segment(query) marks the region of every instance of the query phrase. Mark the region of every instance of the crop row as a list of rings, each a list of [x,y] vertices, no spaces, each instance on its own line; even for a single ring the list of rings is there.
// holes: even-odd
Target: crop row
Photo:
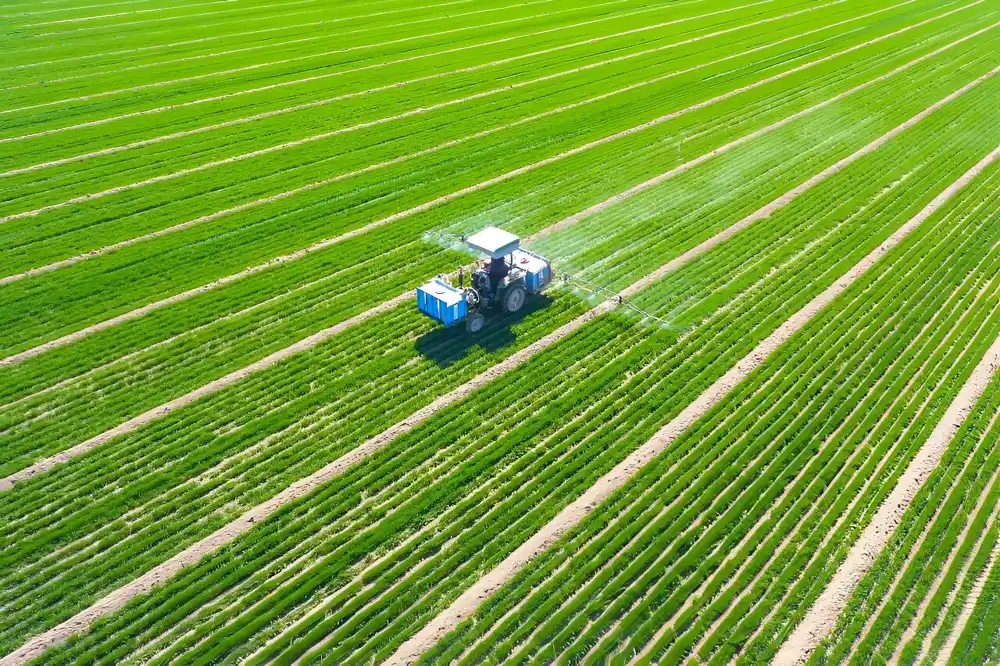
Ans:
[[[369,3],[363,8],[349,4],[339,5],[335,11],[321,3],[312,3],[312,7],[283,6],[272,1],[265,16],[255,20],[221,16],[216,19],[202,17],[198,26],[188,28],[150,23],[134,26],[130,33],[109,41],[106,34],[64,30],[36,26],[19,30],[21,36],[30,37],[26,42],[16,43],[10,67],[20,84],[37,82],[32,76],[47,75],[56,79],[70,75],[84,75],[116,66],[136,63],[150,65],[176,60],[172,56],[207,56],[218,53],[228,56],[241,53],[240,48],[250,47],[252,53],[268,43],[292,54],[317,52],[309,46],[319,37],[339,38],[355,46],[393,41],[393,35],[402,35],[403,44],[414,50],[424,47],[423,41],[440,45],[448,35],[455,41],[463,40],[468,32],[498,21],[489,17],[492,12],[510,9],[513,2],[487,2],[478,7],[469,0],[437,0],[433,2]],[[534,4],[543,8],[551,3],[543,0]],[[457,26],[449,20],[457,16],[462,19]],[[82,26],[65,24],[70,29]],[[395,50],[390,43],[385,48]]]
[[[23,103],[49,103],[53,110],[68,105],[58,100],[88,97],[86,108],[76,108],[65,118],[37,118],[49,107],[19,113],[6,131],[10,137],[54,131],[69,141],[64,154],[83,147],[83,137],[99,138],[81,123],[98,122],[117,130],[103,141],[104,145],[113,138],[140,138],[151,130],[175,127],[183,129],[247,115],[247,105],[257,112],[275,110],[292,104],[330,97],[333,83],[342,94],[435,73],[446,76],[460,65],[476,66],[511,57],[525,57],[546,45],[558,53],[581,39],[597,37],[605,41],[622,31],[675,20],[664,12],[664,4],[614,2],[571,6],[562,0],[552,0],[542,4],[521,5],[499,12],[489,8],[477,10],[481,15],[451,17],[444,21],[462,28],[448,32],[452,40],[432,48],[422,46],[423,35],[438,33],[439,26],[410,25],[383,45],[365,34],[332,48],[330,42],[312,41],[306,54],[301,47],[285,51],[279,41],[253,59],[239,51],[183,61],[159,76],[141,69],[124,68],[118,75],[101,76],[87,86],[79,84],[63,92],[57,81],[42,99],[32,88],[20,88]],[[128,96],[115,91],[132,89],[138,86],[155,86],[163,96],[161,100],[146,99],[140,89],[139,100],[106,98]],[[677,19],[684,21],[711,12],[702,0],[679,6]],[[46,141],[37,145],[43,154],[55,147]],[[196,87],[193,91],[181,90],[180,80]]]
[[[46,380],[61,384],[5,406],[0,422],[6,432],[3,441],[8,457],[2,471],[9,473],[40,457],[63,450],[120,423],[124,415],[132,416],[186,392],[308,334],[342,320],[374,295],[383,297],[417,280],[435,264],[409,264],[409,271],[390,275],[390,281],[370,280],[368,273],[383,262],[405,264],[411,248],[405,247],[354,270],[361,285],[349,292],[329,278],[293,294],[205,327],[182,332],[167,344],[162,343],[69,381],[63,375],[46,376],[43,364],[26,362],[6,372],[12,398]],[[655,217],[645,216],[645,229],[638,250],[621,243],[632,251],[611,257],[601,266],[616,276],[630,276],[629,283],[765,204],[800,181],[803,168],[813,173],[899,121],[901,115],[921,108],[922,100],[892,107],[879,101],[894,98],[894,87],[885,87],[843,102],[838,108],[804,119],[719,159],[710,176],[704,168],[637,198],[646,209],[661,209]],[[965,57],[934,62],[935,66],[908,74],[901,84],[921,86],[927,95],[944,94],[981,66],[974,51]],[[713,197],[721,169],[750,179],[749,186],[734,186],[726,196]],[[630,225],[616,223],[622,217],[613,207],[596,216],[599,223],[624,229]],[[694,202],[693,191],[704,191],[699,207],[681,203],[682,197]],[[573,228],[566,228],[557,235],[572,246]],[[383,339],[393,347],[412,344],[407,339]],[[326,366],[326,372],[348,372],[350,358],[345,366]],[[658,202],[669,200],[675,205],[663,213]],[[825,130],[838,121],[843,123],[840,133]],[[872,109],[892,109],[892,113],[871,114]],[[962,72],[946,75],[960,63]],[[767,187],[754,187],[762,179],[769,181]],[[825,135],[822,141],[815,140],[821,130]],[[633,214],[639,204],[627,206]]]
[[[292,0],[298,3],[276,12],[281,5],[272,1],[263,3],[267,11],[256,17],[229,16],[213,12],[211,6],[203,6],[194,25],[178,25],[176,21],[141,20],[141,16],[117,16],[114,27],[88,21],[73,23],[38,25],[57,18],[38,18],[20,26],[13,35],[23,40],[13,40],[11,65],[32,72],[65,71],[64,61],[75,55],[82,60],[75,65],[83,68],[92,61],[107,64],[133,62],[126,55],[131,54],[134,59],[153,58],[174,53],[209,52],[250,42],[266,42],[278,37],[317,33],[320,25],[337,29],[332,34],[345,36],[367,29],[397,30],[411,23],[432,22],[440,18],[443,10],[473,9],[468,0],[438,0],[434,2],[402,2],[393,7],[384,2],[368,3],[349,3],[338,7],[337,13],[317,1]],[[511,3],[496,3],[502,7]],[[88,30],[88,24],[98,28]],[[98,14],[118,13],[105,11]]]
[[[950,131],[943,120],[923,130],[937,138],[935,156],[921,161],[905,144],[849,169],[787,209],[664,279],[658,302],[646,306],[674,319],[677,327],[648,329],[605,316],[409,434],[259,526],[203,564],[182,572],[175,582],[139,601],[65,654],[93,648],[92,655],[115,655],[147,645],[150,652],[173,648],[192,658],[218,651],[242,655],[301,618],[293,651],[309,647],[317,625],[336,614],[351,626],[340,649],[357,651],[359,659],[402,638],[513,548],[668,420],[755,344],[890,233],[946,184],[961,160],[948,155],[973,155],[988,138],[980,131]],[[34,618],[23,589],[4,604],[9,618]],[[46,579],[55,580],[45,600],[58,605],[59,588],[73,578],[52,562]],[[855,225],[853,213],[866,202],[885,203],[868,225]],[[241,479],[251,488],[277,469],[261,463]],[[918,166],[921,172],[885,196],[881,189]],[[856,195],[836,208],[828,204],[847,182]],[[353,576],[382,555],[376,574],[355,581]],[[178,528],[166,521],[154,543],[166,543]],[[139,565],[147,538],[140,533],[131,545]],[[306,613],[329,597],[333,608],[305,619]],[[559,379],[564,367],[580,381]],[[704,299],[709,293],[720,294],[713,308]],[[156,503],[165,513],[176,511],[170,502]],[[59,495],[37,492],[37,503]],[[309,448],[297,441],[294,454],[301,455]],[[65,467],[78,470],[91,456]],[[104,567],[92,563],[89,580]],[[364,649],[346,639],[367,642]],[[448,520],[433,520],[447,510]]]
[[[831,555],[844,547],[895,482],[898,471],[933,426],[976,362],[1000,331],[1000,259],[989,208],[980,206],[1000,172],[994,169],[950,208],[940,212],[777,352],[729,397],[690,429],[628,485],[483,605],[477,615],[440,643],[425,661],[480,663],[487,661],[584,663],[679,663],[694,652],[702,663],[724,664],[737,657],[748,663],[768,662],[791,622],[829,578]],[[909,164],[899,188],[910,194],[922,190],[933,166]],[[865,223],[909,199],[899,191],[864,209]],[[965,169],[954,163],[949,169],[952,179]],[[978,104],[973,114],[982,119],[986,106]],[[987,151],[1000,137],[986,141]]]
[[[279,117],[279,127],[237,126],[241,139],[197,135],[169,143],[175,146],[143,163],[149,148],[55,168],[4,178],[9,200],[3,212],[17,215],[37,210],[41,213],[7,221],[2,225],[8,270],[15,272],[176,225],[333,178],[338,180],[288,199],[258,204],[254,209],[200,223],[182,235],[205,239],[207,226],[215,238],[242,232],[251,221],[285,229],[296,221],[296,235],[286,238],[283,247],[294,247],[348,230],[457,187],[536,160],[686,106],[685,98],[698,101],[763,77],[745,71],[735,82],[715,79],[700,89],[690,85],[740,65],[758,62],[765,54],[735,54],[735,60],[715,65],[692,44],[677,65],[662,63],[671,53],[649,55],[646,63],[625,60],[611,67],[584,70],[544,86],[519,86],[539,78],[537,64],[501,87],[489,72],[476,74],[483,80],[469,92],[497,91],[489,97],[453,105],[471,96],[395,89],[323,112],[309,111],[321,126],[307,126]],[[321,229],[298,229],[306,224],[280,215],[320,207],[323,213]],[[424,109],[399,121],[386,121],[397,115],[385,95],[397,96],[409,111]],[[812,35],[782,45],[787,59],[796,57],[795,47],[815,43],[822,36]],[[863,36],[851,34],[824,46],[823,53],[836,53],[838,44],[864,42]],[[488,165],[469,164],[470,154],[499,153]],[[603,112],[600,121],[581,129],[581,116]],[[656,80],[692,65],[699,69],[671,80]],[[663,104],[678,95],[665,92],[673,86],[684,92],[677,106]],[[588,99],[593,102],[554,114],[550,112]],[[356,172],[403,157],[409,158],[378,169]],[[189,159],[175,153],[185,145],[195,152]],[[939,19],[924,28],[931,31],[949,19]],[[771,35],[757,36],[751,31],[748,38],[767,42]],[[758,100],[752,94],[739,96],[744,103]],[[867,35],[890,31],[869,26]],[[521,120],[545,114],[544,118],[525,124]],[[173,239],[160,239],[156,244],[171,246]],[[816,75],[836,70],[819,66]]]
[[[103,313],[120,311],[126,303],[148,298],[169,283],[175,289],[201,284],[257,254],[271,254],[296,242],[297,234],[280,232],[282,225],[291,223],[282,216],[263,222],[274,210],[266,207],[252,217],[261,223],[201,244],[172,243],[169,239],[123,252],[99,266],[87,263],[50,275],[8,286],[4,291],[6,309],[20,323],[9,342],[21,347],[47,329],[46,337],[75,328],[73,322],[94,321]],[[509,203],[502,209],[489,205],[488,209],[494,215],[514,218],[529,232],[603,195],[611,187],[623,188],[661,166],[657,159],[672,148],[667,164],[676,163],[678,143],[654,144],[638,153],[641,140],[626,146],[613,146],[568,160],[562,178],[519,178],[464,201],[456,201],[413,222],[412,226],[400,222],[394,229],[405,242],[407,228],[430,229],[444,219],[467,219],[474,208],[492,200],[503,201],[515,186],[521,189],[523,201],[516,206]],[[289,273],[298,281],[317,280],[329,271],[334,253],[341,266],[361,241],[351,243],[269,271],[243,284],[229,287],[234,303],[210,293],[182,303],[187,325],[205,324],[207,311],[196,300],[222,303],[225,311],[237,310],[286,288]],[[103,343],[96,349],[134,350],[178,331],[173,324],[152,329],[140,325],[128,327],[120,337],[134,340],[124,345],[113,339],[117,332],[99,336]],[[683,145],[680,160],[714,148],[722,141],[761,122],[738,114],[735,131],[720,128],[709,136],[697,136]],[[313,233],[329,225],[315,212],[309,212]],[[609,165],[608,178],[601,179],[585,177]],[[365,243],[366,252],[357,259],[366,260],[377,245]],[[672,129],[704,129],[705,121]],[[297,232],[302,234],[303,218],[299,215]],[[60,302],[60,307],[45,308],[48,303]],[[150,317],[161,324],[168,317]],[[620,157],[611,150],[626,148]],[[384,267],[388,273],[397,268],[391,264]],[[233,224],[246,224],[242,215]],[[758,112],[760,107],[751,107],[746,113]],[[828,96],[830,89],[819,86]],[[135,328],[144,330],[136,337]],[[558,186],[573,184],[566,190]],[[765,113],[765,120],[775,117]]]
[[[997,564],[1000,559],[995,548],[988,561],[993,566],[982,574],[985,578],[976,583],[981,589],[977,600],[953,649],[948,665],[961,666],[990,663],[1000,660],[1000,568]],[[989,537],[996,543],[997,537],[995,525]],[[982,561],[977,558],[977,565]]]
[[[119,375],[114,375],[106,368],[86,382],[75,382],[55,393],[46,393],[43,400],[29,400],[8,411],[7,417],[9,446],[12,453],[17,453],[17,441],[44,442],[50,451],[66,447],[54,431],[41,429],[39,418],[75,437],[77,442],[117,421],[94,422],[87,419],[101,418],[100,405],[91,401],[94,393],[104,396],[104,403],[109,405],[117,387],[118,395],[135,405],[154,406],[164,393],[148,394],[158,385],[153,383],[150,368],[171,380],[159,385],[175,393],[196,385],[198,375],[192,374],[191,367],[179,362],[183,350],[191,348],[197,340],[210,345],[214,358],[195,358],[207,372],[214,372],[216,377],[245,357],[241,355],[233,359],[218,356],[222,350],[221,342],[236,329],[248,337],[254,353],[265,353],[274,347],[263,343],[265,331],[253,326],[254,321],[263,326],[278,317],[286,317],[287,311],[275,316],[274,309],[303,302],[310,318],[316,316],[318,295],[308,299],[300,294],[263,312],[254,312],[252,317],[227,321],[213,330],[199,331],[197,336],[185,335],[181,346],[159,346],[146,358],[129,357],[128,363],[119,365]],[[760,161],[776,145],[783,148],[785,156],[795,153],[796,144],[778,136],[775,144],[754,155],[772,176],[776,175],[771,169],[775,163]],[[21,377],[37,384],[44,376],[36,365],[22,368]],[[671,251],[685,246],[688,239],[682,236],[680,244],[669,238],[660,240]],[[786,180],[776,178],[774,183],[782,185],[790,181],[796,164],[788,164],[784,166]],[[117,419],[125,407],[119,402],[106,411]],[[743,208],[760,206],[761,198],[749,199],[741,204]],[[319,328],[318,324],[329,324],[329,318],[315,318],[312,327]],[[66,411],[80,407],[73,419],[66,419]],[[658,252],[647,252],[646,261],[657,258]],[[247,345],[235,349],[237,354],[247,354]],[[802,157],[817,158],[806,150]],[[9,384],[15,391],[18,383],[12,380]],[[12,454],[10,465],[19,464]],[[391,264],[391,254],[382,258]],[[169,360],[169,366],[163,375],[163,367]],[[135,390],[135,384],[141,384],[142,390]],[[319,308],[319,312],[327,312],[329,308]],[[716,223],[715,219],[708,218],[709,223]],[[123,367],[126,376],[120,378]],[[137,381],[135,371],[141,372]],[[403,253],[399,253],[404,264]]]
[[[909,664],[960,657],[954,650],[957,634],[963,630],[959,615],[970,599],[973,587],[989,574],[989,565],[997,545],[998,524],[996,519],[1000,489],[997,476],[1000,454],[996,416],[1000,399],[996,377],[947,447],[940,462],[917,493],[890,540],[863,579],[858,584],[832,632],[810,658],[813,663],[868,663],[880,660]],[[996,193],[982,202],[989,215],[997,215]],[[986,663],[974,660],[964,663]]]

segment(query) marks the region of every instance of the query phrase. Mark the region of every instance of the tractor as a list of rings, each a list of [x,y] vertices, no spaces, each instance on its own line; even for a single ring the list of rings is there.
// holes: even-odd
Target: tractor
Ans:
[[[493,227],[488,227],[465,239],[466,245],[473,251],[487,256],[489,260],[477,264],[470,277],[470,286],[465,286],[464,270],[459,268],[459,286],[455,287],[441,278],[435,278],[417,289],[417,304],[420,311],[449,327],[464,321],[467,332],[475,334],[483,328],[486,310],[501,311],[506,314],[516,313],[522,308],[529,294],[536,294],[552,281],[551,262],[538,255],[520,248],[520,239],[512,233]]]

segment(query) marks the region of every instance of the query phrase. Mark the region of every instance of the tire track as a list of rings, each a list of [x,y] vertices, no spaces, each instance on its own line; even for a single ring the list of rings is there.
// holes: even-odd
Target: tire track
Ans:
[[[785,322],[729,371],[643,445],[597,482],[501,563],[464,592],[458,599],[406,642],[384,664],[394,666],[413,663],[439,639],[473,614],[487,597],[501,587],[534,558],[581,521],[613,492],[624,485],[650,461],[726,396],[773,352],[788,340],[820,311],[848,288],[883,256],[905,239],[909,234],[1000,155],[999,147],[949,187],[843,276]],[[1000,363],[1000,338],[985,358],[995,364]]]

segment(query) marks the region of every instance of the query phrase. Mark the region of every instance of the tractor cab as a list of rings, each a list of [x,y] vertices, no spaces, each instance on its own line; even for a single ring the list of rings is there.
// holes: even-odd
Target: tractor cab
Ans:
[[[485,320],[484,312],[490,310],[501,311],[506,314],[515,313],[521,309],[528,295],[538,293],[552,280],[551,263],[538,255],[520,248],[520,239],[510,232],[494,227],[488,227],[464,240],[471,250],[488,257],[488,261],[480,261],[472,272],[469,287],[464,285],[464,271],[459,270],[459,287],[454,287],[437,278],[416,289],[419,310],[448,326],[464,320],[468,331],[474,333],[481,330]]]

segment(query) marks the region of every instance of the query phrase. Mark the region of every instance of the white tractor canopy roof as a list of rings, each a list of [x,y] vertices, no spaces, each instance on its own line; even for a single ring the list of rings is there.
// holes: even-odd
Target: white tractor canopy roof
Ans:
[[[492,258],[498,258],[510,254],[519,248],[520,241],[518,237],[507,231],[494,227],[488,227],[467,238],[466,242],[469,247],[485,254]]]

